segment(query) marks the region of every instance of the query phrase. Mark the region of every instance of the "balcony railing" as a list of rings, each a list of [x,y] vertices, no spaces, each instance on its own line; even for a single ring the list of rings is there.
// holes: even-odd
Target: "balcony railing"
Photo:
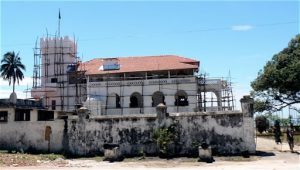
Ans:
[[[131,80],[113,81],[108,81],[94,82],[90,82],[89,81],[88,86],[93,87],[110,86],[108,87],[117,86],[133,86],[150,85],[154,85],[173,84],[179,84],[188,83],[192,83],[196,82],[196,77],[192,76],[191,77],[181,78],[169,78],[161,79],[137,80]]]
[[[0,107],[10,107],[25,108],[29,108],[27,109],[34,108],[43,108],[42,103],[41,101],[37,101],[26,99],[17,99],[17,100],[16,104],[11,103],[9,99],[0,99]]]

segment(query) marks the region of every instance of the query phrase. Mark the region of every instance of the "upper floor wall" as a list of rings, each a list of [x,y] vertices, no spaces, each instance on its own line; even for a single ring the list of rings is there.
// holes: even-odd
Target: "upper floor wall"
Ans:
[[[85,104],[91,111],[95,115],[111,115],[134,114],[155,113],[155,109],[158,104],[163,103],[168,106],[168,112],[192,112],[197,110],[197,88],[196,77],[188,77],[184,78],[173,78],[161,79],[139,80],[110,81],[94,82],[87,82],[87,96],[88,100]]]

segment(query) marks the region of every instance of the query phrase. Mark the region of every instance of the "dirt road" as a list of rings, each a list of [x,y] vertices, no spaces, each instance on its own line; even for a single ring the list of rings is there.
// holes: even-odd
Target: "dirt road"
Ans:
[[[11,170],[16,169],[20,170],[37,169],[50,170],[54,169],[65,170],[85,169],[90,170],[102,169],[113,170],[123,169],[128,170],[134,170],[145,169],[149,170],[166,169],[178,170],[187,169],[192,170],[197,169],[214,170],[212,169],[233,170],[249,169],[254,170],[254,169],[269,170],[300,170],[300,147],[298,146],[295,147],[296,153],[291,153],[287,144],[285,143],[281,145],[276,145],[274,141],[269,139],[259,138],[257,140],[257,150],[259,151],[257,156],[251,156],[250,158],[234,157],[215,157],[216,161],[210,164],[199,162],[195,159],[187,158],[179,158],[168,160],[161,159],[155,158],[146,158],[145,160],[131,159],[126,159],[123,162],[111,163],[89,159],[84,159],[66,160],[67,164],[62,167],[45,166],[25,167],[4,167],[0,168],[0,170]]]

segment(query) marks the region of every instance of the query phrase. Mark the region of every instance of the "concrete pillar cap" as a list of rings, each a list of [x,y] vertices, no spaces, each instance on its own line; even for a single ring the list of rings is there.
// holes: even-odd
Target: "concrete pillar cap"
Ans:
[[[162,103],[159,104],[155,107],[162,108],[167,107]]]
[[[246,96],[242,96],[244,97],[240,99],[240,103],[241,102],[253,101],[253,97],[252,99],[250,95],[244,95]]]
[[[15,92],[12,92],[10,95],[9,101],[14,104],[18,103],[17,102],[17,96]]]
[[[85,107],[80,107],[78,110],[78,112],[86,112],[88,109]]]

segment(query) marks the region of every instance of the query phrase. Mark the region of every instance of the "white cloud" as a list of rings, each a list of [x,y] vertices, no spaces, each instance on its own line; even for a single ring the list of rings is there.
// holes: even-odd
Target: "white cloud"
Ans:
[[[26,89],[28,84],[28,88],[31,88],[32,86],[32,78],[30,77],[24,77],[24,79],[23,80],[19,82],[19,84],[16,83],[15,90],[18,99],[25,99],[26,97]],[[9,97],[12,92],[12,86],[13,85],[9,86],[9,82],[7,80],[3,80],[3,78],[0,78],[0,98],[4,99]],[[29,92],[27,92],[27,97],[29,98],[31,97],[31,93]]]
[[[248,31],[254,28],[253,26],[249,25],[235,25],[230,28],[234,31]]]
[[[17,90],[15,91],[17,95],[18,100],[19,99],[25,99],[26,97],[29,98],[31,97],[31,93],[29,92],[27,93],[27,97],[25,92],[20,90]],[[12,90],[2,90],[1,88],[0,92],[1,96],[0,94],[0,99],[8,99],[10,95],[12,92]]]
[[[32,81],[33,81],[31,77],[24,77],[24,79],[20,81],[19,80],[19,84],[17,83],[16,82],[16,87],[19,86],[27,86],[27,84],[29,88],[30,87],[32,86]],[[9,84],[8,80],[3,80],[3,78],[0,78],[0,87],[3,86],[9,86]]]

